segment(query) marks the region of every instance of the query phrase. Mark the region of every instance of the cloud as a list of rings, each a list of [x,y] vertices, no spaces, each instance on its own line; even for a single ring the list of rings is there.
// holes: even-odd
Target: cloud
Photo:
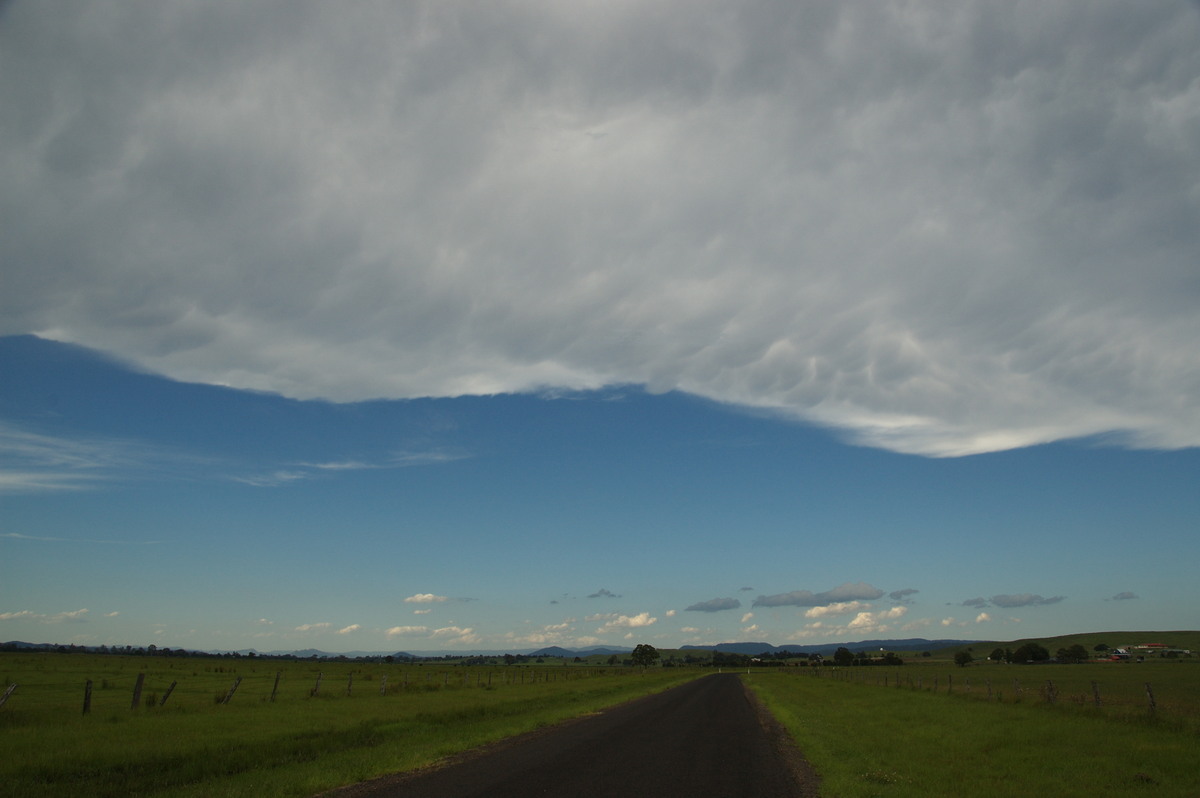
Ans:
[[[305,624],[295,627],[295,631],[300,632],[306,632],[317,631],[315,632],[325,631],[332,628],[332,624],[328,622],[321,622],[319,623]]]
[[[914,595],[920,592],[919,590],[909,588],[895,591],[888,594],[893,601],[902,602],[907,602],[910,596]]]
[[[988,600],[981,597],[978,597],[962,601],[962,606],[981,608],[989,605]]]
[[[1039,595],[1025,593],[1012,595],[996,595],[991,598],[991,602],[998,607],[1007,608],[1029,606],[1040,606],[1058,603],[1064,600],[1065,596],[1057,596],[1049,598],[1044,598]]]
[[[472,628],[464,628],[456,626],[450,626],[433,630],[430,636],[436,640],[443,641],[449,644],[469,644],[479,642],[480,638]]]
[[[587,597],[590,599],[595,598],[619,598],[619,596],[603,588]]]
[[[1126,591],[1117,594],[1113,596],[1111,600],[1132,600],[1140,598],[1137,594],[1130,592]]]
[[[36,614],[28,610],[23,610],[21,611],[0,613],[0,620],[15,620],[34,619],[44,617]]]
[[[664,613],[665,617],[673,617],[677,614],[677,610],[672,609],[670,610],[669,610]]]
[[[839,602],[824,606],[813,607],[805,611],[804,615],[808,618],[815,618],[860,613],[869,609],[871,605],[860,601],[853,601],[849,602]]]
[[[430,593],[416,594],[408,597],[403,600],[406,603],[439,603],[449,601],[448,597],[440,596]]]
[[[395,637],[425,634],[429,631],[427,626],[395,626],[386,630],[385,634],[389,637]]]
[[[337,634],[341,635],[345,635],[350,634],[357,631],[361,629],[361,625],[357,624],[352,624],[338,630]]]
[[[747,612],[742,615],[740,622],[744,624],[755,617],[753,612]]]
[[[987,622],[991,620],[991,616],[985,612],[980,612],[976,617],[974,622],[979,623]]]
[[[710,600],[699,602],[685,608],[685,611],[691,611],[706,612],[710,613],[740,608],[742,606],[739,600],[732,598],[715,598]]]
[[[748,586],[744,586],[739,589],[739,592],[753,592],[755,588]]]
[[[218,5],[7,5],[0,33],[0,85],[0,212],[7,224],[0,245],[0,331],[85,343],[176,379],[342,401],[642,385],[658,392],[673,389],[839,428],[855,443],[945,457],[1113,432],[1128,446],[1200,446],[1195,276],[1200,140],[1195,134],[1200,21],[1193,5],[1064,0],[1033,13],[1015,3],[861,4],[816,0],[797,9],[754,0],[738,15],[716,1],[600,4],[569,12],[550,0],[480,7],[453,1],[355,7]],[[50,471],[25,489],[57,489]]]
[[[610,618],[597,630],[597,634],[600,634],[622,628],[630,628],[630,629],[647,627],[657,622],[657,618],[653,617],[646,611],[634,616],[619,615]]]
[[[864,582],[857,583],[845,583],[831,590],[816,594],[806,590],[802,590],[768,596],[760,596],[753,601],[753,606],[801,606],[814,607],[846,601],[879,599],[884,592]]]

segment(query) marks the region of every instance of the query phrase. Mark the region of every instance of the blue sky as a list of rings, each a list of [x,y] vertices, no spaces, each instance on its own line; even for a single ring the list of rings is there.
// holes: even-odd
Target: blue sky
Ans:
[[[0,5],[0,285],[0,639],[228,648],[423,651],[761,639],[775,644],[909,636],[1011,638],[1095,629],[1194,627],[1200,371],[1200,11],[1195,3],[1077,0],[1031,5],[968,1],[559,3],[542,0],[376,4],[99,1],[63,7],[20,1]]]
[[[929,458],[849,445],[828,431],[675,393],[653,396],[634,386],[593,392],[334,404],[176,382],[135,371],[85,350],[25,336],[0,339],[7,484],[2,499],[4,639],[221,648],[368,650],[498,649],[650,642],[663,647],[750,639],[780,644],[896,637],[1014,638],[1099,629],[1194,627],[1198,452],[1129,451],[1091,442],[1068,442],[961,458]]]

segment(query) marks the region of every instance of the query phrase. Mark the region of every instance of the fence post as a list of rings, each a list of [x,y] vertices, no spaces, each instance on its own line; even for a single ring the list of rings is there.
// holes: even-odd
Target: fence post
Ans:
[[[164,694],[161,699],[159,703],[160,707],[164,705],[170,696],[177,684],[177,681],[173,681]]]
[[[82,715],[85,715],[89,713],[91,708],[91,701],[93,684],[92,680],[88,679],[85,684],[85,691]]]
[[[1047,679],[1047,699],[1049,703],[1053,704],[1056,700],[1056,692],[1052,681]]]
[[[136,680],[131,705],[131,710],[135,710],[139,705],[145,677],[145,673],[139,673]]]
[[[323,672],[319,672],[317,678],[316,682],[314,686],[310,692],[310,697],[314,697],[318,694],[321,682],[323,676]]]
[[[1156,710],[1156,704],[1153,692],[1150,683],[1146,681],[1145,686],[1148,701],[1149,711],[1153,714]]]
[[[242,680],[242,676],[238,676],[235,681],[222,701],[222,705],[227,705],[231,699]]]
[[[0,708],[6,703],[8,699],[17,687],[17,683],[12,683],[0,698]]]
[[[386,694],[387,675],[385,674],[381,678],[380,695],[383,696]]]
[[[275,699],[277,690],[281,676],[282,671],[277,671],[270,697],[270,701],[274,703]]]
[[[353,672],[351,672],[349,676],[346,691],[346,695],[350,696],[352,692],[353,676]]]
[[[1093,691],[1094,699],[1094,704],[1098,707],[1102,705],[1101,697],[1097,681],[1092,681],[1091,683]]]

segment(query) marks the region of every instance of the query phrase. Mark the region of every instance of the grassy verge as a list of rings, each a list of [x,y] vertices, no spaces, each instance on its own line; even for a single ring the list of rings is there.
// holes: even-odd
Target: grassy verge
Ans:
[[[977,700],[980,692],[948,694],[902,687],[882,687],[877,682],[814,676],[808,669],[785,672],[757,672],[743,677],[782,722],[822,778],[822,795],[840,798],[895,797],[968,794],[994,796],[1143,794],[1157,798],[1200,795],[1200,780],[1195,754],[1200,738],[1188,724],[1165,719],[1127,717],[1085,712],[1075,705]]]
[[[174,672],[156,672],[169,665],[133,659],[64,656],[59,660],[44,655],[29,669],[30,660],[0,659],[0,665],[20,687],[0,713],[0,743],[7,754],[0,762],[0,795],[32,798],[68,795],[111,796],[306,796],[387,773],[413,769],[467,749],[587,713],[696,678],[700,672],[677,669],[652,670],[643,675],[630,669],[580,669],[574,672],[475,670],[463,667],[441,670],[381,666],[371,669],[347,663],[289,664],[274,702],[270,701],[277,665],[241,663],[244,673],[223,664],[204,672],[201,662],[174,663]],[[162,693],[169,679],[179,682],[166,705],[130,707],[136,672],[147,672],[145,691]],[[81,715],[83,672],[97,674],[92,713]],[[228,705],[217,703],[238,676],[243,680]],[[317,667],[323,675],[321,692],[311,697]],[[387,690],[380,690],[384,674],[388,675]]]

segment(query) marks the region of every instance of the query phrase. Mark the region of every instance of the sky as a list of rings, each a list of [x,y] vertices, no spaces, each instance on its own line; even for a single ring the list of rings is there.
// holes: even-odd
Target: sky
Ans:
[[[916,637],[1004,640],[1091,630],[1196,628],[1200,442],[1200,4],[1192,2],[568,2],[97,2],[48,5],[18,0],[0,6],[0,640],[265,650],[417,651],[765,641],[776,645]]]

